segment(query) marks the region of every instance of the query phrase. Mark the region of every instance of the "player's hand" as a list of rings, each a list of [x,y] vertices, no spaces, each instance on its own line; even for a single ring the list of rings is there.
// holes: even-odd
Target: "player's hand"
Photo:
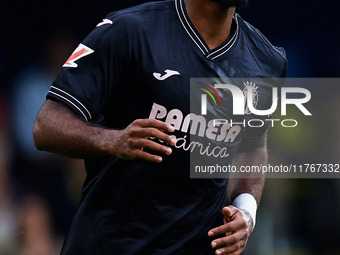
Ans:
[[[253,222],[252,218],[248,212],[244,210],[242,210],[230,205],[223,208],[222,212],[224,216],[224,223],[223,225],[213,229],[208,232],[208,236],[212,237],[223,234],[227,236],[213,240],[211,243],[212,248],[217,248],[214,254],[230,254],[237,255],[241,254],[244,250],[253,227]]]
[[[172,153],[172,149],[167,145],[175,145],[176,139],[172,137],[164,132],[174,132],[174,127],[164,122],[158,120],[152,119],[138,119],[131,123],[128,127],[123,130],[114,130],[113,142],[112,139],[108,150],[110,154],[114,155],[121,159],[130,160],[138,158],[139,159],[155,162],[162,162],[162,157],[148,153],[143,150],[144,148],[148,149],[164,154],[169,155]],[[158,143],[149,139],[149,137],[153,137],[160,140],[164,141],[164,145]]]

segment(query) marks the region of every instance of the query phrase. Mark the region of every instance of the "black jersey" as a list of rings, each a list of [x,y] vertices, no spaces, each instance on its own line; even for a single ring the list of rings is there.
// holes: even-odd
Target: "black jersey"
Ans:
[[[184,140],[190,129],[185,122],[190,114],[190,79],[201,77],[209,78],[230,77],[283,77],[286,71],[286,58],[283,49],[275,47],[256,29],[235,14],[233,25],[234,31],[231,37],[216,49],[210,50],[190,21],[185,9],[183,0],[169,1],[148,3],[109,14],[82,42],[67,61],[52,85],[47,98],[64,102],[87,121],[109,128],[123,129],[136,119],[145,118],[154,118],[173,124],[176,130],[174,134],[178,139],[172,155],[163,157],[162,163],[154,163],[138,160],[125,161],[112,156],[86,160],[87,177],[84,184],[80,206],[63,247],[62,254],[117,254],[121,255],[136,254],[213,254],[213,249],[209,246],[212,239],[207,236],[208,230],[222,224],[223,218],[221,213],[226,195],[227,179],[190,179],[189,166],[190,150],[186,150],[189,142]],[[242,139],[259,140],[266,134],[267,126],[254,130],[243,128],[238,130],[236,135],[226,139],[227,133],[220,139],[228,149],[226,164],[230,164],[239,144]],[[260,86],[257,91],[261,102],[270,100],[268,93],[262,93]],[[231,108],[231,103],[222,98],[224,105],[220,110]],[[200,131],[197,127],[197,137]]]

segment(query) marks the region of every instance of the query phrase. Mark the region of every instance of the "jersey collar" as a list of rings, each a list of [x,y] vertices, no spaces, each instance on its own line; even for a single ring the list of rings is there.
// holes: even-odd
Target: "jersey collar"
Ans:
[[[234,15],[234,19],[236,26],[236,28],[232,36],[227,39],[224,43],[211,51],[201,36],[193,25],[188,16],[184,2],[184,0],[175,0],[175,5],[177,14],[181,24],[188,35],[202,54],[207,58],[216,61],[227,54],[233,47],[236,43],[239,35],[239,31],[238,16],[237,14]]]

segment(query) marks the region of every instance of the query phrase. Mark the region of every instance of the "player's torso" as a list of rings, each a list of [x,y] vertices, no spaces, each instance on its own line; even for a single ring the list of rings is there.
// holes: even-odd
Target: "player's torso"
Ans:
[[[130,246],[141,252],[136,254],[155,254],[158,248],[166,254],[189,254],[188,250],[192,249],[192,240],[202,240],[202,247],[193,253],[198,254],[204,250],[212,252],[206,232],[221,221],[220,211],[224,202],[227,181],[223,179],[190,179],[188,169],[191,141],[204,144],[194,151],[204,156],[208,155],[227,156],[223,158],[225,165],[230,163],[241,139],[243,128],[211,131],[207,118],[199,111],[192,115],[192,98],[200,104],[200,95],[206,93],[199,88],[207,89],[215,98],[216,105],[212,98],[208,100],[208,113],[217,112],[217,118],[232,119],[232,97],[229,91],[217,91],[221,102],[210,88],[192,79],[197,78],[212,78],[211,82],[208,86],[223,82],[220,78],[226,79],[236,77],[245,78],[244,83],[234,84],[243,92],[249,77],[269,77],[271,73],[261,66],[261,58],[255,58],[250,50],[253,46],[241,30],[236,15],[235,20],[236,28],[232,37],[217,49],[211,51],[188,21],[182,1],[176,0],[136,10],[141,16],[138,23],[128,27],[131,40],[122,43],[129,43],[129,65],[112,92],[110,98],[103,111],[100,123],[109,128],[124,128],[134,120],[140,118],[153,118],[173,124],[176,130],[174,134],[179,140],[170,156],[165,156],[161,164],[138,161],[125,161],[111,157],[88,163],[89,175],[83,191],[83,202],[78,215],[79,221],[74,224],[72,237],[77,236],[77,231],[82,225],[84,215],[94,214],[96,218],[88,224],[98,227],[100,231],[95,238],[105,251],[115,247],[122,254],[132,253]],[[259,101],[268,99],[263,96],[268,88],[260,86],[256,91]],[[220,153],[223,145],[228,149]],[[92,235],[84,232],[84,238]],[[181,242],[167,243],[177,239]],[[192,125],[195,120],[201,124]],[[239,122],[246,117],[240,116]],[[185,122],[191,120],[191,126]],[[213,151],[214,146],[220,148]],[[228,137],[229,132],[234,135]]]
[[[234,16],[234,30],[232,36],[218,48],[210,50],[196,30],[190,22],[184,9],[182,1],[171,2],[172,8],[166,10],[152,12],[152,17],[144,19],[136,29],[134,40],[130,42],[132,46],[132,61],[127,74],[122,79],[105,110],[105,116],[104,125],[116,128],[124,128],[134,120],[140,118],[154,118],[171,124],[176,128],[175,137],[180,138],[191,135],[199,135],[200,129],[204,129],[204,139],[207,132],[209,119],[205,116],[199,116],[205,118],[204,127],[194,130],[185,127],[186,117],[193,112],[192,100],[196,100],[198,105],[201,101],[200,95],[204,92],[203,88],[215,97],[214,92],[218,94],[220,100],[208,98],[209,109],[217,108],[219,113],[214,119],[232,119],[232,96],[230,91],[224,91],[210,90],[218,83],[228,82],[228,78],[244,78],[235,85],[243,92],[255,77],[270,77],[271,73],[261,68],[261,59],[256,59],[250,50],[253,46],[240,26],[238,15]],[[215,139],[228,141],[224,146],[230,147],[227,163],[231,163],[232,156],[236,151],[237,146],[241,139],[243,128],[230,128],[225,131],[218,130]],[[262,95],[268,94],[268,86],[256,86],[254,92],[258,106],[266,101],[267,97]],[[194,81],[193,78],[210,78],[209,85]],[[244,116],[234,116],[234,121],[243,122]],[[228,131],[234,134],[233,138],[228,137]],[[196,110],[195,114],[202,115]],[[179,143],[176,147],[181,147]]]

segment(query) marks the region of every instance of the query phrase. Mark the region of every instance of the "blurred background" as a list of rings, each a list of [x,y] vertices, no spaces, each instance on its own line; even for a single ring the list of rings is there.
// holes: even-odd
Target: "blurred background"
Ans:
[[[95,1],[40,1],[3,0],[2,3],[0,47],[0,255],[50,255],[59,254],[62,243],[77,208],[80,192],[85,175],[83,162],[36,151],[33,144],[32,129],[35,117],[44,102],[46,94],[59,69],[80,42],[109,12],[141,3],[146,1],[138,0],[111,1],[107,0]],[[268,255],[340,254],[339,230],[340,226],[340,179],[268,179],[258,213],[257,225],[250,239],[245,254]],[[293,0],[280,1],[250,0],[249,8],[237,11],[242,17],[261,30],[274,45],[282,46],[286,49],[289,62],[288,77],[320,77],[324,78],[340,76],[340,33],[338,27],[340,23],[339,12],[340,5],[337,1],[325,0],[321,1]],[[289,130],[276,128],[271,130],[269,139],[270,161],[274,164],[339,163],[340,141],[339,97],[340,87],[337,83],[332,86],[311,86],[312,100],[309,106],[314,117],[300,120],[301,126]]]

